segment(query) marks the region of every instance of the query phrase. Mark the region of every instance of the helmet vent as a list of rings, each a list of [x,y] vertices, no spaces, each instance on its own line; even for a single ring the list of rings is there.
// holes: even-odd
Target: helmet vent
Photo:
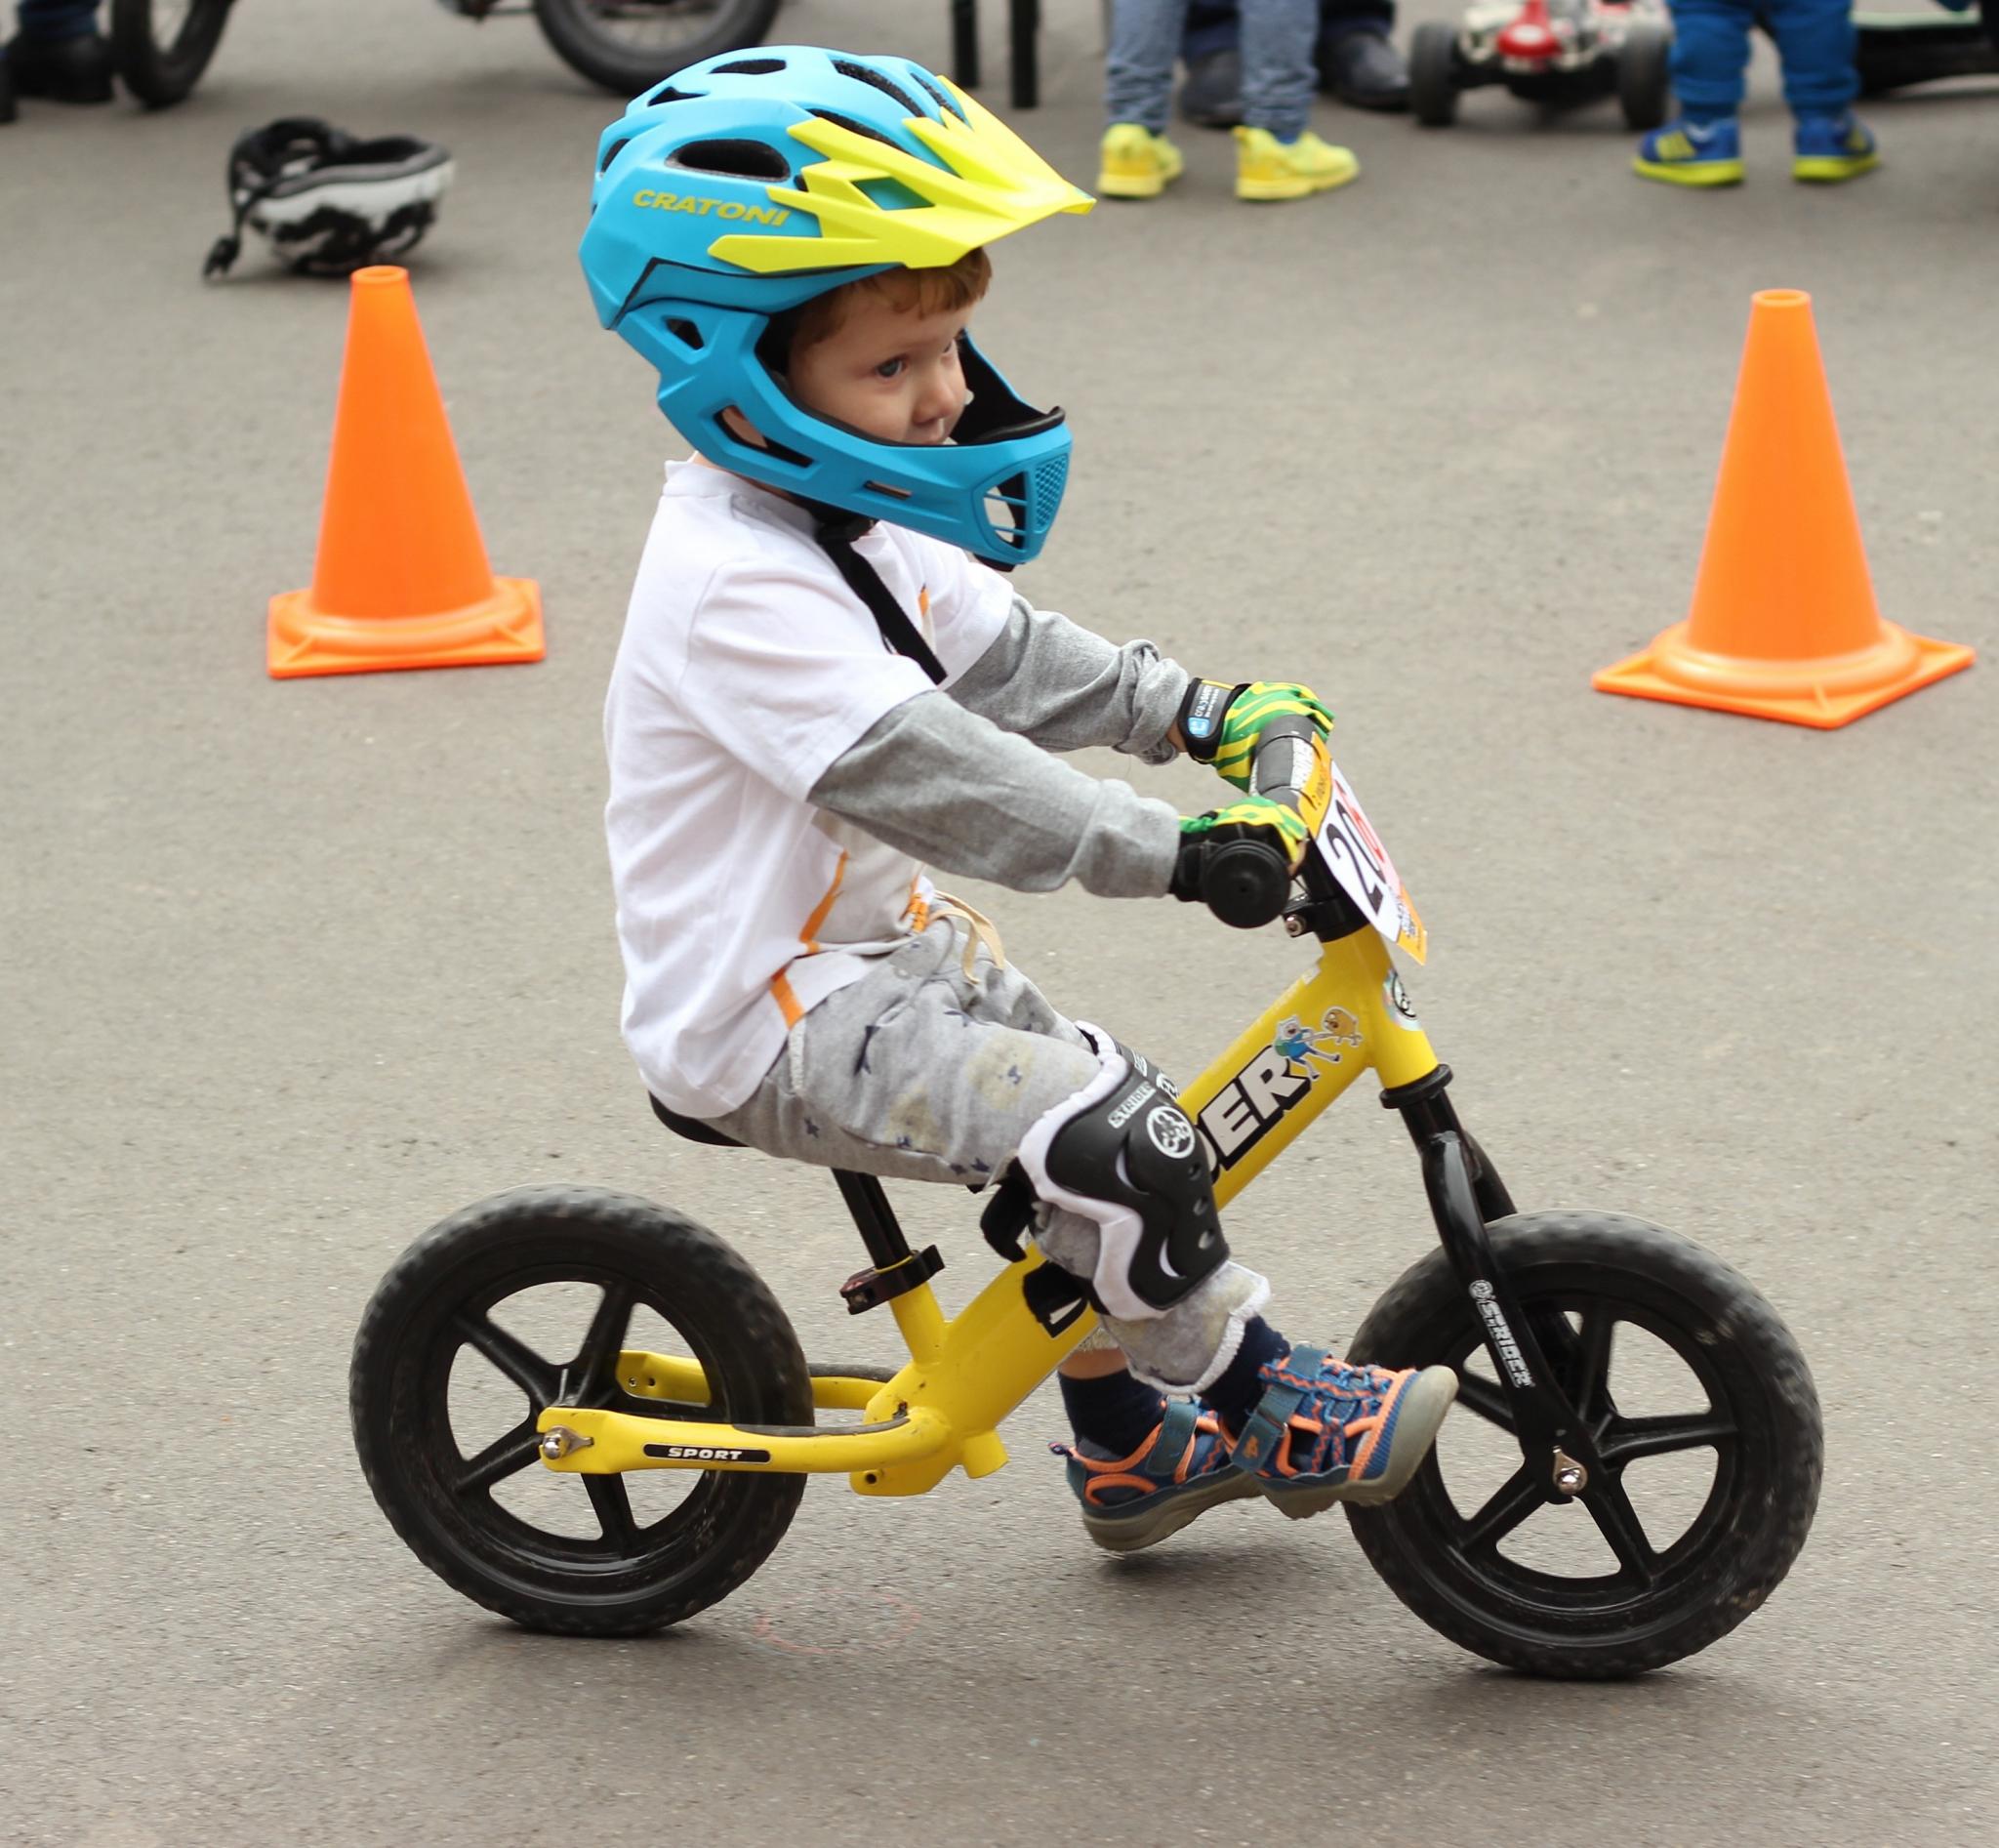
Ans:
[[[606,149],[600,161],[598,172],[604,173],[632,139],[628,137],[619,140]]]
[[[788,180],[792,177],[790,165],[780,151],[764,143],[748,139],[695,141],[675,150],[667,164],[680,169],[733,177]]]
[[[842,59],[834,59],[833,63],[835,69],[848,78],[868,85],[887,96],[903,107],[909,114],[918,115],[926,113],[912,97],[881,72],[855,62]]]
[[[877,480],[870,480],[863,483],[863,490],[906,501],[913,498],[912,490]]]
[[[798,451],[766,436],[761,442],[761,455],[793,466],[802,471],[811,469],[811,459]],[[727,423],[727,410],[715,413],[714,423],[732,445],[740,441]],[[736,406],[729,406],[740,419],[744,414]]]
[[[643,106],[652,107],[678,102],[700,100],[696,94],[679,90],[670,82],[663,85],[645,98]]]
[[[761,58],[742,60],[713,67],[713,75],[762,75],[778,73],[786,68],[786,62],[780,59]]]
[[[896,145],[889,138],[878,131],[855,119],[834,111],[823,109],[816,109],[811,112],[819,118],[856,135],[878,142],[891,146]]]
[[[962,111],[955,101],[925,74],[919,71],[913,71],[912,75],[919,86],[934,99],[941,109],[947,110],[964,120]]]
[[[705,346],[702,333],[696,322],[680,317],[669,317],[665,323],[668,331],[684,346],[692,349],[699,350]]]

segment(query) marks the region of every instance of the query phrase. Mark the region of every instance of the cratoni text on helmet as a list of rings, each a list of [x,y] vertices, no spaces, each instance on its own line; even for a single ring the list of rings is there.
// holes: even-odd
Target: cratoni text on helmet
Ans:
[[[773,226],[781,226],[792,215],[790,208],[750,206],[742,203],[644,188],[633,193],[632,202],[635,207],[688,213],[703,216],[712,214],[725,220],[745,220]]]

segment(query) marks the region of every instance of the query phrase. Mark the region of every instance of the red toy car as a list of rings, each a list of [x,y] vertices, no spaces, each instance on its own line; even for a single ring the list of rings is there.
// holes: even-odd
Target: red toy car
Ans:
[[[1418,122],[1433,128],[1453,122],[1460,91],[1501,83],[1516,96],[1548,107],[1568,107],[1616,94],[1626,125],[1639,132],[1660,126],[1669,114],[1671,27],[1660,0],[1475,0],[1458,26],[1428,21],[1415,28],[1409,61],[1411,108]]]

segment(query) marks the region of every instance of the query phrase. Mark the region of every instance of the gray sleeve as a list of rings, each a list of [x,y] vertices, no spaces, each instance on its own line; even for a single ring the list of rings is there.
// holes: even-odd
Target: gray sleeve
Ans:
[[[985,653],[950,688],[956,700],[1002,729],[1054,752],[1105,745],[1157,765],[1177,755],[1165,737],[1175,721],[1190,676],[1148,640],[1134,640],[1118,647],[1056,612],[1036,609],[1016,595],[1004,628]]]
[[[944,872],[975,877],[1026,891],[1052,890],[1073,879],[1094,893],[1114,897],[1162,896],[1167,891],[1179,842],[1178,816],[1168,803],[1138,796],[1125,782],[1090,777],[963,707],[948,692],[933,689],[897,705],[825,770],[808,795],[810,801]]]

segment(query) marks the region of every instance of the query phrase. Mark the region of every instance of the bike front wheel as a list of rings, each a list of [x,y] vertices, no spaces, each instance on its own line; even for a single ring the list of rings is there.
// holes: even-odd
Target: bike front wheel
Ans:
[[[1814,1515],[1822,1472],[1822,1422],[1805,1357],[1769,1303],[1741,1277],[1693,1242],[1639,1219],[1611,1213],[1547,1212],[1502,1218],[1487,1228],[1494,1256],[1577,1418],[1590,1432],[1604,1466],[1572,1500],[1551,1499],[1545,1459],[1523,1462],[1510,1405],[1489,1364],[1471,1301],[1441,1250],[1410,1268],[1376,1305],[1351,1342],[1352,1357],[1397,1366],[1449,1364],[1460,1374],[1459,1409],[1408,1489],[1385,1507],[1348,1509],[1354,1532],[1370,1562],[1405,1604],[1447,1638],[1500,1664],[1552,1677],[1597,1679],[1634,1676],[1687,1657],[1716,1641],[1762,1605],[1798,1556]]]
[[[165,107],[183,101],[194,88],[216,51],[233,0],[111,0],[109,35],[117,71],[127,90],[150,107]]]
[[[799,1503],[801,1475],[645,1470],[630,1474],[557,1474],[542,1467],[536,1420],[549,1405],[606,1408],[650,1418],[808,1428],[814,1419],[808,1371],[789,1320],[755,1271],[723,1242],[687,1218],[631,1195],[546,1185],[499,1195],[448,1217],[403,1253],[375,1291],[357,1335],[350,1374],[351,1421],[364,1476],[397,1533],[428,1569],[469,1598],[527,1627],[583,1636],[639,1635],[685,1619],[741,1586],[779,1541]],[[699,1363],[709,1397],[691,1404],[627,1391],[620,1355],[661,1352]]]
[[[762,42],[778,11],[780,0],[533,0],[537,21],[553,50],[580,74],[627,99],[678,69],[711,57]]]

